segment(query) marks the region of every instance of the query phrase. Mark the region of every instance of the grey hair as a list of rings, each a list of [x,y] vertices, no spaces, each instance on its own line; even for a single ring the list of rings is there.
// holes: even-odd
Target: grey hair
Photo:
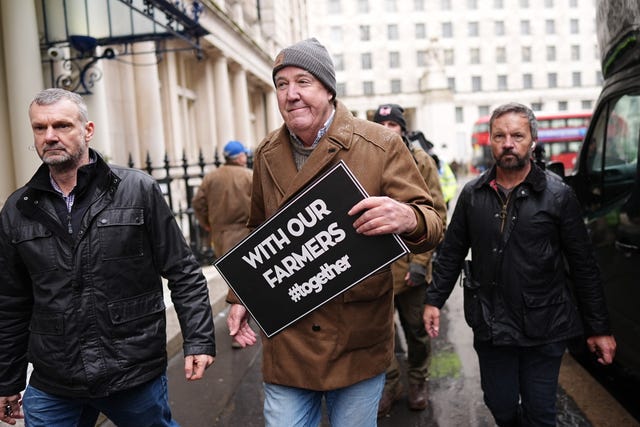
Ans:
[[[491,131],[494,120],[508,113],[515,113],[527,118],[529,123],[531,136],[533,141],[537,141],[538,137],[538,122],[532,110],[528,107],[522,104],[512,102],[500,106],[493,110],[492,114],[489,121],[489,131]]]
[[[59,88],[49,88],[38,92],[30,104],[28,109],[30,110],[32,105],[51,105],[66,99],[76,104],[82,123],[87,123],[89,120],[87,105],[82,97],[76,93]]]

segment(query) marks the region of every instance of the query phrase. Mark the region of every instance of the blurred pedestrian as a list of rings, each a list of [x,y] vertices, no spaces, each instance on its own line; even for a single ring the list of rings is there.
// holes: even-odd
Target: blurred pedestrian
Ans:
[[[611,364],[615,354],[616,344],[610,328],[600,273],[581,214],[581,208],[573,191],[554,174],[538,167],[532,160],[532,152],[537,142],[537,122],[531,108],[511,102],[494,109],[490,121],[490,144],[495,163],[491,169],[465,185],[459,196],[435,265],[433,283],[427,290],[424,324],[431,337],[438,336],[440,310],[449,296],[464,265],[464,315],[474,334],[474,347],[478,355],[484,399],[499,426],[555,426],[557,385],[561,361],[569,340],[584,333],[589,347],[601,364]],[[471,262],[464,260],[471,248]]]
[[[368,121],[355,118],[343,104],[336,100],[335,70],[329,52],[315,39],[308,39],[283,49],[275,59],[273,74],[279,109],[285,124],[269,134],[255,151],[252,202],[249,226],[255,229],[328,168],[343,160],[370,196],[353,206],[347,214],[354,216],[355,231],[368,236],[397,233],[413,252],[423,252],[434,248],[442,236],[442,220],[434,210],[432,200],[414,161],[398,135]],[[264,416],[267,426],[317,426],[321,419],[322,398],[325,399],[331,424],[349,426],[375,426],[378,403],[384,383],[384,372],[393,354],[393,286],[390,268],[385,268],[315,310],[269,339],[263,335]],[[231,291],[227,299],[233,303],[227,320],[231,335],[245,346],[255,343],[255,334],[247,324],[248,312]]]
[[[196,218],[201,226],[210,233],[212,246],[216,257],[220,257],[250,233],[246,225],[249,215],[252,178],[252,170],[247,168],[247,158],[248,150],[240,141],[229,141],[224,147],[225,164],[206,174],[193,199],[192,204]]]
[[[424,327],[422,319],[424,293],[427,285],[431,282],[432,268],[431,263],[433,251],[418,254],[408,254],[392,264],[394,295],[394,302],[407,344],[407,368],[408,384],[407,399],[409,408],[413,410],[424,410],[428,404],[428,393],[427,386],[429,358],[431,351],[430,339]],[[398,134],[410,150],[421,175],[428,187],[433,200],[434,207],[443,221],[443,228],[446,224],[446,210],[439,179],[438,169],[434,160],[422,147],[418,141],[409,141],[406,137],[406,122],[403,108],[396,104],[381,104],[376,110],[373,120]],[[399,400],[403,393],[402,383],[400,379],[400,367],[395,353],[386,372],[385,384],[378,408],[378,418],[389,414],[395,401]]]
[[[142,171],[108,165],[98,153],[89,147],[96,126],[88,118],[86,103],[79,95],[60,89],[48,89],[38,93],[28,108],[35,148],[43,163],[28,183],[10,196],[0,214],[0,388],[1,421],[11,424],[23,417],[29,427],[94,426],[101,411],[118,426],[175,426],[168,403],[166,370],[167,366],[165,310],[162,277],[166,278],[182,330],[185,374],[187,380],[199,380],[215,359],[214,327],[206,280],[156,182]],[[22,400],[19,392],[25,388],[28,361],[34,366]]]
[[[247,224],[249,216],[252,179],[252,170],[247,168],[247,163],[249,150],[239,141],[229,141],[224,147],[223,152],[225,163],[205,176],[194,197],[192,204],[195,215],[201,227],[210,233],[211,243],[214,253],[218,259],[250,233]],[[232,348],[238,349],[243,347],[233,339]]]

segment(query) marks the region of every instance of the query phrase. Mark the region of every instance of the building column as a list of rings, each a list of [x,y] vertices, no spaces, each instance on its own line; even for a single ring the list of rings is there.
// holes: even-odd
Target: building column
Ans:
[[[33,137],[27,112],[28,107],[35,94],[44,87],[38,35],[37,19],[34,1],[26,1],[0,0],[0,13],[2,21],[2,48],[6,86],[6,93],[0,93],[0,102],[7,107],[2,109],[3,120],[8,119],[8,126],[2,126],[3,133],[9,132],[6,141],[11,141],[11,146],[2,153],[11,152],[11,156],[6,158],[13,163],[13,167],[2,167],[0,191],[5,192],[7,184],[14,189],[26,183],[41,163],[33,148]],[[9,172],[14,176],[6,176]]]
[[[210,161],[214,159],[216,148],[219,142],[217,139],[218,117],[216,113],[216,102],[217,94],[215,90],[215,76],[213,63],[209,60],[205,61],[201,61],[196,65],[198,68],[197,76],[199,76],[195,87],[198,94],[198,107],[196,112],[198,124],[196,137],[200,148],[206,161]]]
[[[223,146],[228,140],[236,139],[235,132],[233,115],[234,107],[231,96],[229,75],[226,56],[219,56],[215,61],[214,70],[215,74],[214,79],[216,97],[215,104],[217,115],[217,123],[221,124],[217,130],[218,144],[217,151],[221,159],[223,158]]]
[[[268,90],[266,93],[266,107],[265,105],[267,116],[267,126],[270,131],[275,129],[282,125],[283,121],[282,116],[279,111],[278,106],[276,94],[273,90]]]
[[[241,67],[237,67],[233,73],[233,88],[234,92],[233,97],[234,112],[236,135],[235,139],[239,140],[245,144],[248,144],[255,139],[254,137],[252,117],[253,113],[249,108],[249,98],[246,71]]]
[[[162,102],[160,94],[160,80],[157,66],[134,66],[135,94],[135,100],[141,100],[136,103],[136,111],[139,145],[138,152],[145,157],[139,160],[145,161],[148,152],[154,166],[162,165],[166,151],[165,142],[165,135],[163,125]],[[154,42],[145,42],[132,45],[136,53],[135,58],[136,64],[153,64],[157,62]]]

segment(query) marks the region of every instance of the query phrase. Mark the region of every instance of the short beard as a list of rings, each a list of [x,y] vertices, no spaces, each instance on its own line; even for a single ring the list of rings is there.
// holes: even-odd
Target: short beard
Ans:
[[[523,157],[519,157],[516,153],[511,152],[507,153],[516,159],[515,160],[511,159],[505,159],[505,152],[500,157],[496,159],[496,163],[499,168],[506,170],[520,170],[524,169],[526,165],[529,161],[530,157],[529,154]]]

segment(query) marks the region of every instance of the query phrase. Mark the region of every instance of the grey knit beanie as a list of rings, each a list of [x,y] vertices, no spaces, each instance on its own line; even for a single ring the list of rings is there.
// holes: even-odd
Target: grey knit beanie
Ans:
[[[294,66],[306,70],[317,78],[335,97],[336,93],[336,81],[334,65],[330,55],[324,46],[315,38],[311,38],[299,42],[282,50],[275,58],[272,76],[275,85],[275,76],[278,71],[288,66]]]

